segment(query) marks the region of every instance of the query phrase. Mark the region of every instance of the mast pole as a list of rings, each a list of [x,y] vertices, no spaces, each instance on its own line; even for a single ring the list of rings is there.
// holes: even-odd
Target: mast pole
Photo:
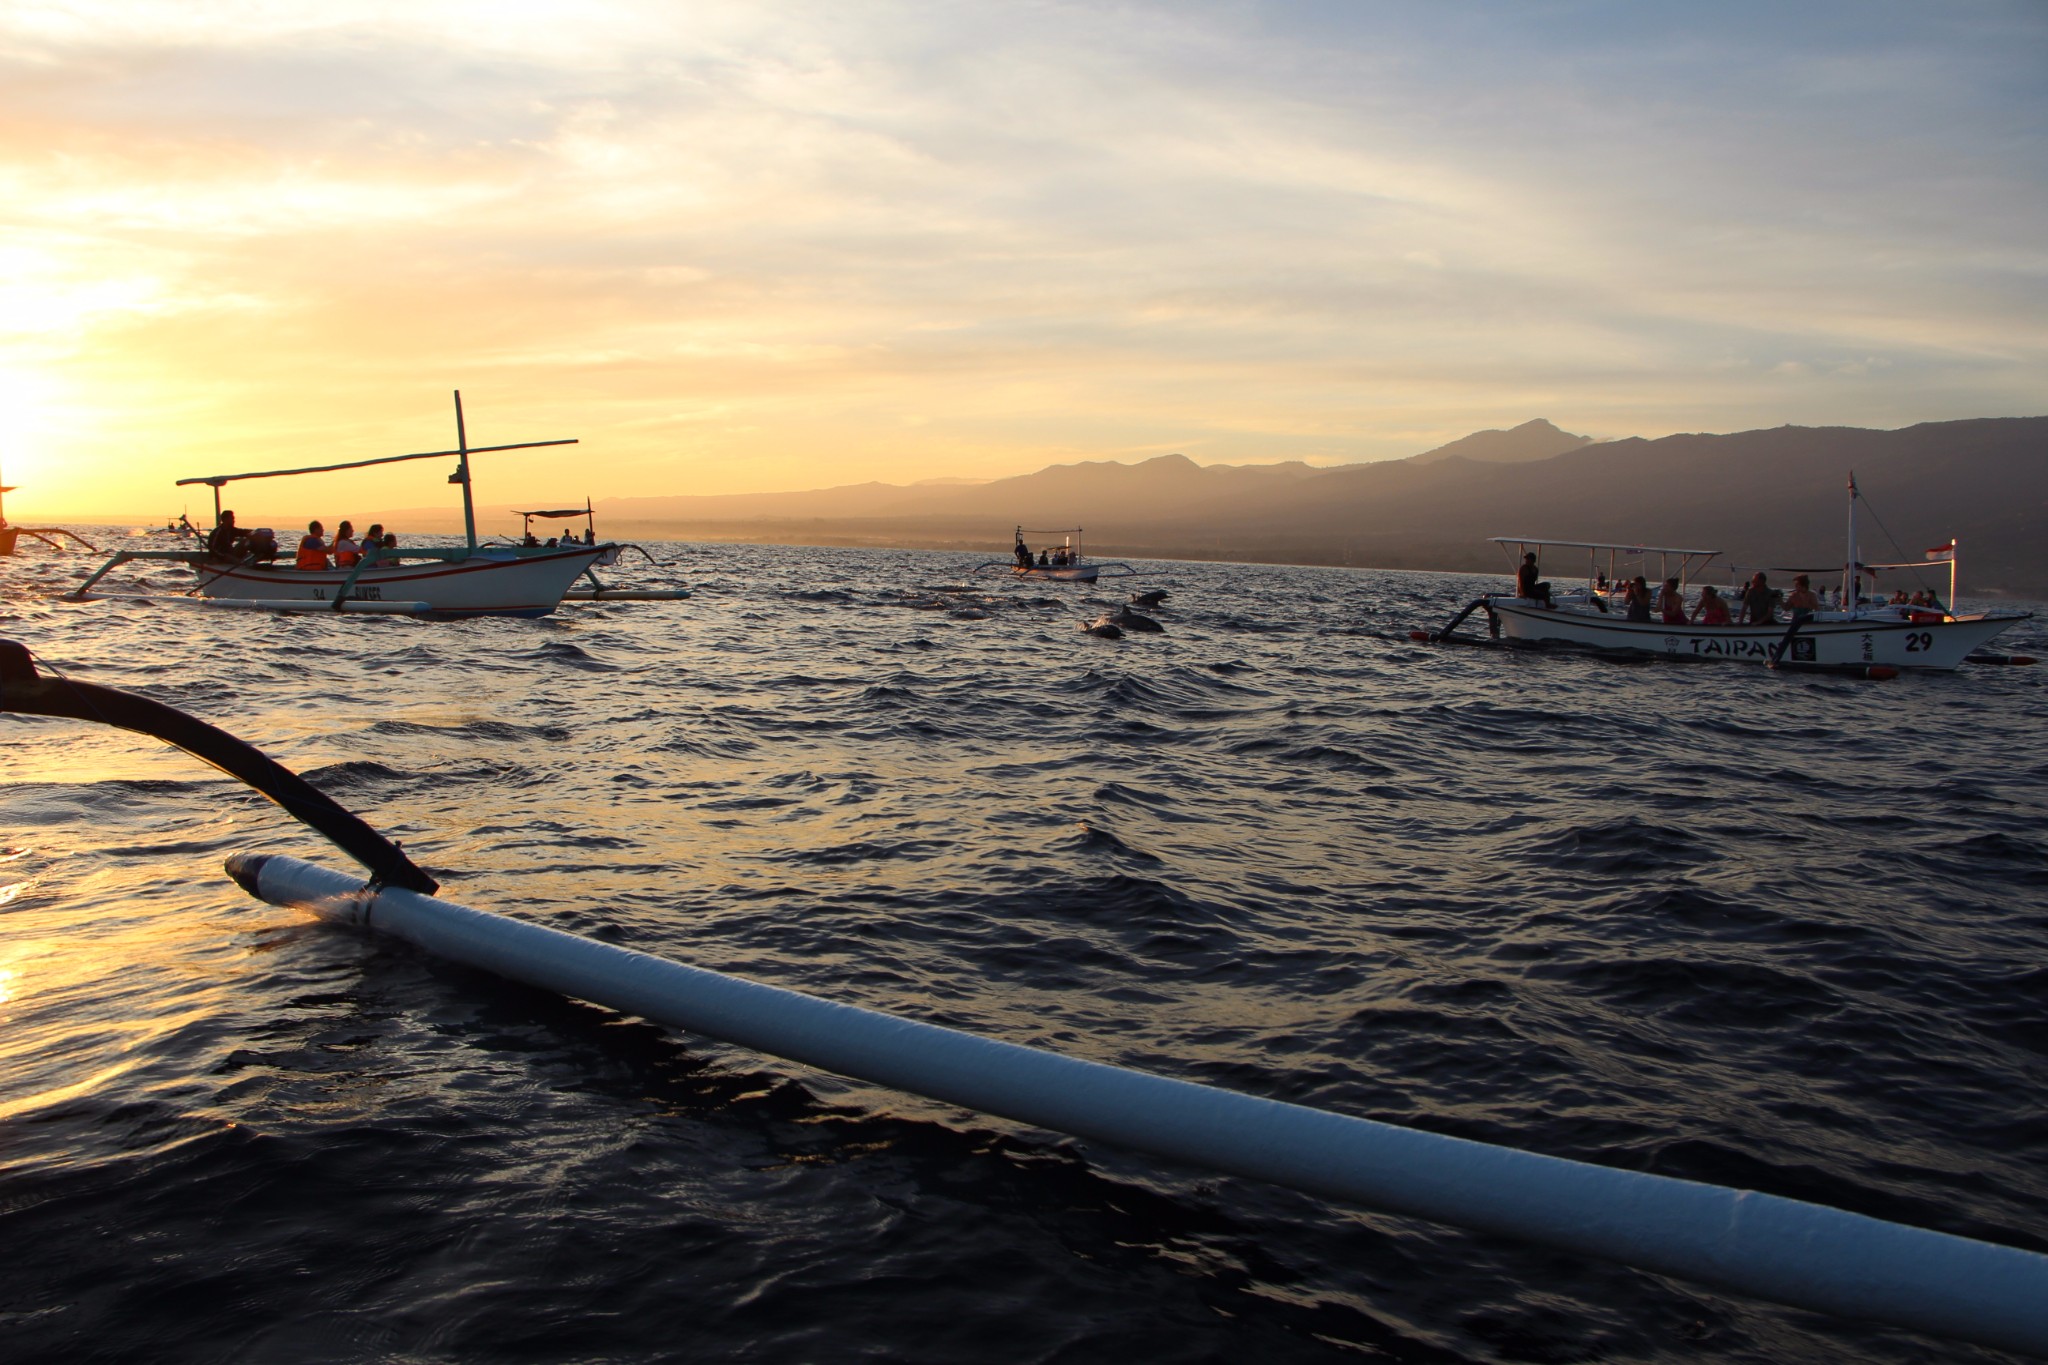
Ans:
[[[461,484],[462,490],[466,537],[469,550],[473,552],[477,549],[477,542],[471,481],[467,458],[468,453],[460,391],[453,392],[458,426],[459,466],[449,481]]]
[[[1848,480],[1847,556],[1844,573],[1844,610],[1853,614],[1855,610],[1860,582],[1860,567],[1857,554],[1856,515],[1857,490],[1852,470]]]

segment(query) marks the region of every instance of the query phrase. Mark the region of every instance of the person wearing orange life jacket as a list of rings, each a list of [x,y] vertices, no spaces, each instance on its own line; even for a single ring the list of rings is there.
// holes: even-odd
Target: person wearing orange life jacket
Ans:
[[[321,521],[315,520],[309,523],[307,535],[302,538],[297,550],[295,567],[300,570],[323,570],[331,568],[327,546],[323,538],[324,529]]]
[[[350,521],[344,520],[338,525],[337,534],[332,547],[335,567],[344,569],[354,567],[361,557],[360,549],[353,537],[353,527]]]

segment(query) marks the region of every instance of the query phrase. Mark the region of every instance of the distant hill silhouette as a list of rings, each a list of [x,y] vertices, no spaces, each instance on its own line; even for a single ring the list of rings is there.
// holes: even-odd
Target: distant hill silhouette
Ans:
[[[1520,463],[1546,459],[1594,443],[1594,438],[1564,432],[1545,419],[1538,418],[1506,431],[1490,430],[1478,432],[1409,459],[1413,464],[1430,464],[1453,458],[1463,458],[1490,463]]]
[[[1788,427],[1723,435],[1691,434],[1596,443],[1538,420],[1504,432],[1481,432],[1415,458],[1320,469],[1300,463],[1203,467],[1178,454],[1135,463],[1083,462],[978,484],[856,485],[798,493],[601,500],[597,523],[607,536],[948,548],[1003,557],[1017,524],[1035,532],[1084,526],[1089,553],[1108,556],[1505,572],[1507,558],[1485,538],[1496,535],[1701,546],[1748,565],[1818,567],[1841,564],[1847,475],[1853,470],[1865,495],[1862,544],[1865,560],[1919,559],[1926,548],[1960,536],[1964,589],[2048,598],[2048,416],[1930,423],[1894,431]],[[1570,571],[1561,552],[1548,560],[1553,573]]]

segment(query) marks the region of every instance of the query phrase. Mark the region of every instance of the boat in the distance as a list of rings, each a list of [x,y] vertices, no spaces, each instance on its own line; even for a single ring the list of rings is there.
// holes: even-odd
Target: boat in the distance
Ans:
[[[147,528],[137,534],[152,536],[171,536],[182,540],[203,539],[205,534],[196,526],[191,523],[187,514],[181,513],[177,520],[158,527]]]
[[[544,510],[513,510],[513,514],[522,517],[522,530],[517,546],[524,551],[599,545],[594,528],[594,509],[587,497],[585,505],[579,508]],[[546,521],[581,519],[585,522],[583,534],[579,538],[574,527],[567,527],[544,542],[534,528],[535,519]],[[597,562],[601,566],[617,563],[621,547],[607,542],[606,551]]]
[[[495,616],[536,617],[554,612],[572,585],[614,548],[609,543],[527,551],[511,546],[478,544],[471,477],[471,456],[484,453],[575,444],[573,439],[468,447],[459,391],[455,395],[458,448],[307,467],[179,479],[179,485],[204,484],[214,490],[216,528],[221,523],[221,488],[236,481],[336,471],[421,459],[455,457],[458,462],[448,481],[462,488],[466,543],[458,546],[366,547],[354,566],[298,570],[272,540],[267,550],[246,542],[229,558],[204,549],[118,552],[74,592],[73,597],[115,596],[91,591],[111,569],[132,561],[179,563],[191,568],[197,580],[189,598],[149,600],[206,600],[213,605],[289,611],[321,610],[442,617]]]
[[[1100,577],[1135,577],[1138,570],[1120,561],[1090,561],[1082,554],[1082,528],[1048,531],[1030,531],[1020,525],[1016,530],[1012,560],[985,561],[971,570],[975,574],[1006,571],[1015,577],[1067,582],[1093,583]],[[1034,555],[1025,538],[1027,536],[1063,536],[1061,543],[1043,547]]]
[[[1682,594],[1695,592],[1698,578],[1722,552],[1715,550],[1554,540],[1529,536],[1492,536],[1514,563],[1531,550],[1556,549],[1588,552],[1584,584],[1533,598],[1514,592],[1489,594],[1467,606],[1443,629],[1426,637],[1442,641],[1476,610],[1485,612],[1490,634],[1509,643],[1577,646],[1604,651],[1695,659],[1757,662],[1780,668],[1836,670],[1952,670],[2009,628],[2032,617],[2029,612],[1956,612],[1956,541],[1929,550],[1923,561],[1882,564],[1861,562],[1857,550],[1856,509],[1859,494],[1850,476],[1848,548],[1838,590],[1830,587],[1819,608],[1768,621],[1721,625],[1627,620],[1618,566],[1629,561],[1646,566],[1650,555],[1658,557],[1659,573],[1650,584],[1653,594],[1664,579],[1678,577]],[[1946,567],[1948,596],[1915,604],[1878,600],[1875,584],[1880,573]]]
[[[588,586],[571,588],[562,595],[566,601],[681,600],[691,597],[689,589],[621,587],[608,586],[597,578],[592,568],[618,565],[624,551],[634,551],[652,564],[660,564],[641,545],[599,541],[594,529],[594,510],[587,496],[582,508],[513,511],[523,519],[522,532],[514,547],[522,557],[581,547],[597,547],[599,554],[593,566],[582,575]],[[585,523],[580,539],[572,526],[543,541],[534,529],[534,521],[570,520],[579,518]]]
[[[64,550],[63,538],[67,537],[88,549],[97,551],[97,547],[75,533],[60,527],[29,527],[10,524],[4,514],[4,510],[0,510],[0,557],[12,557],[18,555],[20,538],[26,536],[50,545],[53,549]],[[15,486],[0,486],[0,499],[6,493],[16,491]]]

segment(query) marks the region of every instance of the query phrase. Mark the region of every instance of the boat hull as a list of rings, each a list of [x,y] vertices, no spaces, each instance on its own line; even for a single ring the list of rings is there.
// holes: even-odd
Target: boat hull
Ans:
[[[1096,581],[1099,571],[1096,565],[1082,565],[1084,566],[1015,568],[1015,577],[1058,581],[1091,583]]]
[[[1547,609],[1522,599],[1495,600],[1490,604],[1506,639],[1523,643],[1563,644],[1687,659],[1772,663],[1774,650],[1786,640],[1789,622],[1757,626],[1708,626],[1633,622],[1566,607]],[[1793,635],[1781,661],[1787,666],[1847,669],[1866,667],[1953,670],[1971,653],[2026,617],[2026,614],[1965,616],[1937,621],[1873,618],[1809,620]]]
[[[426,602],[433,616],[495,616],[538,617],[554,612],[571,584],[602,555],[602,546],[576,550],[502,557],[483,555],[452,561],[437,560],[366,568],[349,585],[350,570],[302,570],[286,567],[225,566],[209,562],[196,566],[200,594],[208,598],[331,601],[346,587],[347,598],[363,601]]]

